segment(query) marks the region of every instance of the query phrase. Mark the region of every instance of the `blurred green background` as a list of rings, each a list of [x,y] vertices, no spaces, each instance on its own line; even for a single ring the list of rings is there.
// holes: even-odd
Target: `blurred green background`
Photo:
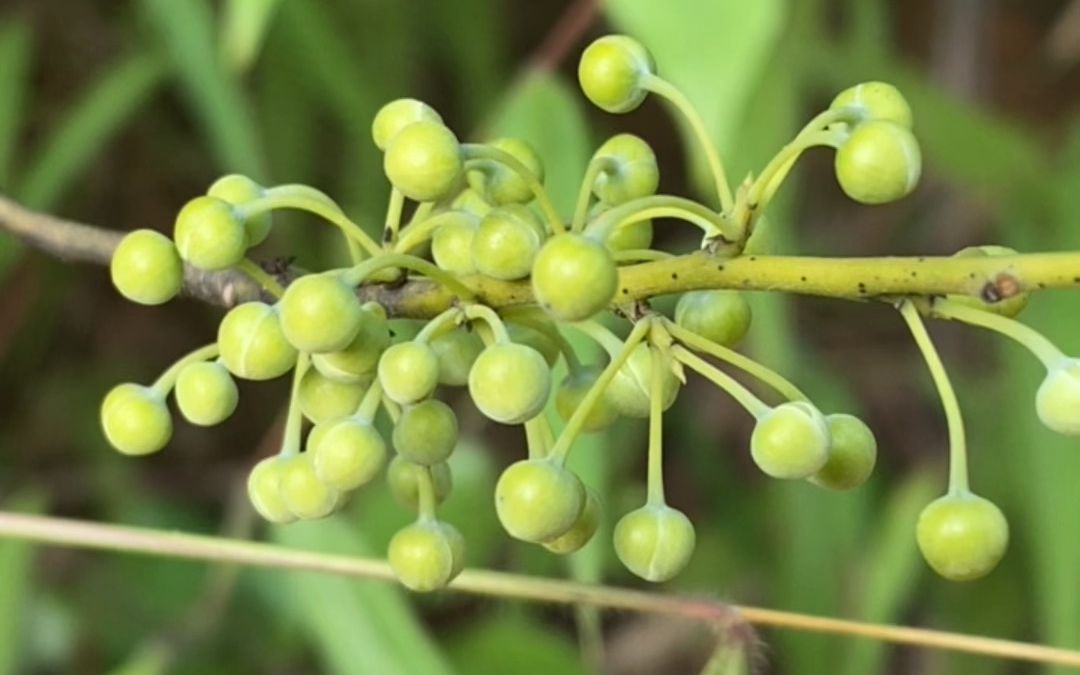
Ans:
[[[378,222],[388,191],[368,128],[375,110],[388,99],[409,94],[431,102],[464,138],[513,133],[534,141],[546,161],[549,188],[567,211],[591,150],[610,133],[633,130],[655,144],[665,192],[705,195],[696,157],[667,108],[654,100],[619,119],[589,108],[573,82],[577,56],[590,39],[613,29],[635,35],[701,110],[734,178],[760,166],[840,89],[867,78],[894,81],[911,101],[925,157],[924,181],[914,195],[890,207],[868,208],[846,201],[834,183],[829,152],[815,151],[798,168],[770,213],[773,250],[834,255],[949,254],[966,245],[994,242],[1026,250],[1080,248],[1080,2],[951,0],[612,0],[606,3],[487,0],[6,0],[0,10],[0,191],[32,207],[115,229],[170,228],[177,207],[226,171],[243,171],[265,183],[308,182],[336,196],[361,223]],[[691,567],[671,589],[743,603],[872,621],[906,623],[1080,648],[1080,447],[1038,425],[1032,403],[1040,368],[1025,352],[971,329],[931,326],[958,386],[971,437],[974,488],[1002,506],[1012,523],[1013,543],[1002,567],[983,581],[955,586],[930,574],[915,549],[912,525],[920,508],[944,489],[945,426],[928,376],[896,314],[884,306],[760,294],[748,351],[790,376],[826,408],[862,414],[879,433],[880,469],[869,484],[847,495],[763,479],[746,456],[750,420],[713,389],[695,381],[682,395],[666,427],[668,495],[697,522],[699,545]],[[712,646],[711,636],[668,619],[622,614],[602,616],[602,658],[595,616],[450,594],[417,599],[393,587],[304,574],[244,571],[238,575],[192,563],[42,548],[0,540],[0,673],[498,673],[696,673]],[[149,309],[123,302],[101,268],[66,265],[0,237],[0,500],[5,508],[210,533],[228,531],[325,551],[381,554],[391,533],[409,518],[377,487],[331,520],[267,531],[247,523],[235,487],[258,457],[274,451],[285,382],[243,387],[240,412],[225,426],[209,430],[180,425],[169,449],[136,462],[108,450],[96,424],[98,400],[115,380],[150,380],[177,355],[211,339],[220,311],[187,301]],[[462,422],[472,440],[455,455],[455,490],[445,514],[469,539],[471,565],[632,585],[603,536],[568,562],[510,541],[497,528],[490,495],[499,467],[524,452],[520,433],[485,426],[461,399]],[[767,631],[761,672],[811,674],[1044,672],[1035,667],[836,638]],[[612,434],[586,439],[573,461],[615,515],[637,504],[643,490],[643,427],[623,421]],[[329,229],[287,214],[262,253],[317,264],[342,260]],[[1047,291],[1034,299],[1024,318],[1075,354],[1080,343],[1080,305],[1075,294]],[[693,234],[675,223],[660,223],[660,241],[672,251],[693,248]]]

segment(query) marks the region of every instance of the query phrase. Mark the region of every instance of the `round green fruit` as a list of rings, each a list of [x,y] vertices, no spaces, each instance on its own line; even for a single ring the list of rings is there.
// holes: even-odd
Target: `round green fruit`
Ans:
[[[372,137],[377,148],[384,151],[401,130],[413,123],[422,121],[442,124],[442,119],[436,111],[424,102],[411,98],[400,98],[385,104],[375,115],[372,125]]]
[[[236,265],[243,260],[248,244],[248,238],[245,226],[232,205],[221,199],[209,196],[201,196],[190,200],[178,213],[174,228],[174,237],[180,257],[197,268],[210,271],[222,270]]]
[[[439,364],[437,355],[429,345],[423,342],[409,341],[392,345],[384,351],[378,365],[378,376],[384,392],[390,399],[402,405],[414,403],[427,398],[432,394],[438,382]]]
[[[154,305],[165,303],[179,293],[183,284],[183,264],[174,243],[166,236],[153,230],[142,229],[129,232],[119,243],[110,260],[110,276],[113,284],[124,297],[139,304]]]
[[[429,345],[436,354],[439,361],[439,384],[453,386],[465,386],[468,381],[468,374],[477,358],[484,348],[483,342],[476,332],[463,327],[459,327],[441,334],[429,340]]]
[[[404,409],[392,432],[392,441],[394,449],[402,456],[411,462],[425,466],[445,462],[450,456],[457,444],[458,438],[458,424],[457,417],[452,408],[442,401],[435,399],[430,399],[408,406]]]
[[[675,320],[680,326],[713,342],[728,347],[733,347],[739,343],[748,331],[752,317],[750,305],[741,293],[731,290],[702,290],[686,292],[680,297],[675,310]]]
[[[357,409],[367,390],[367,386],[363,383],[347,384],[330,379],[321,374],[318,370],[311,368],[304,373],[297,393],[298,403],[304,416],[316,424],[320,424],[352,415]]]
[[[281,493],[281,478],[287,458],[280,456],[266,457],[254,466],[248,477],[247,488],[249,499],[258,514],[268,521],[274,523],[283,524],[295,521],[296,517],[285,503]]]
[[[531,275],[533,292],[538,302],[546,312],[559,321],[569,322],[585,320],[609,306],[614,298],[618,287],[619,278],[615,262],[610,251],[603,245],[583,235],[571,233],[556,235],[546,242],[535,258]]]
[[[338,275],[325,273],[302,276],[289,285],[279,303],[281,322],[286,338],[300,351],[311,353],[322,353],[339,351],[347,347],[357,334],[364,316],[353,288]]]
[[[416,522],[398,531],[390,541],[388,553],[388,561],[395,575],[402,584],[411,590],[419,592],[428,592],[443,588],[458,575],[464,566],[465,542],[459,531],[450,524],[432,519],[422,518]]]
[[[570,419],[599,377],[601,369],[592,365],[567,374],[556,390],[555,399],[555,409],[565,422]],[[608,400],[606,391],[600,396],[586,416],[581,428],[582,432],[595,432],[608,428],[619,417],[617,412]]]
[[[830,439],[828,458],[824,466],[810,478],[811,482],[823,487],[835,490],[848,490],[863,484],[870,476],[876,463],[877,445],[873,432],[862,420],[850,414],[831,414],[826,417]]]
[[[696,540],[693,524],[682,512],[662,504],[648,504],[623,516],[616,525],[614,532],[614,546],[617,556],[626,568],[639,577],[651,582],[662,582],[671,579],[686,567],[694,551]]]
[[[376,477],[386,461],[387,453],[386,443],[371,423],[356,417],[349,417],[315,427],[325,429],[316,436],[314,430],[309,438],[308,452],[312,455],[315,474],[321,482],[336,490],[345,491],[353,490],[372,481]]]
[[[279,489],[284,504],[296,518],[309,520],[321,518],[330,515],[340,503],[340,492],[319,479],[311,456],[307,452],[284,459],[279,479]]]
[[[857,112],[860,121],[874,120],[890,122],[910,130],[914,124],[911,107],[897,88],[890,84],[876,81],[872,81],[854,85],[837,95],[830,106],[831,110],[839,110],[843,108],[849,108]]]
[[[390,332],[384,308],[375,303],[367,303],[361,307],[361,317],[358,330],[350,343],[343,350],[312,355],[312,365],[327,378],[346,384],[368,384],[374,379],[378,361],[384,350],[390,345]]]
[[[486,159],[470,164],[470,168],[477,167],[469,173],[469,184],[472,189],[484,196],[485,200],[494,205],[501,205],[517,203],[523,204],[533,200],[534,194],[525,178],[511,168],[495,160]],[[501,138],[488,143],[489,147],[505,152],[518,161],[542,183],[544,178],[544,169],[542,161],[534,148],[526,140],[515,138]]]
[[[572,529],[577,522],[585,506],[586,496],[585,489],[578,477],[564,467],[546,460],[523,460],[510,465],[500,476],[495,489],[495,502],[497,515],[504,528],[514,538],[533,543],[544,543],[564,535]]]
[[[420,473],[425,470],[430,470],[433,483],[436,504],[441,504],[450,494],[453,482],[449,466],[444,462],[425,467],[414,463],[399,455],[395,455],[387,468],[387,481],[392,495],[402,505],[417,511],[419,507],[419,487]]]
[[[469,373],[468,386],[471,397],[479,410],[490,419],[505,424],[519,424],[535,417],[543,410],[550,393],[551,377],[548,365],[540,353],[528,346],[511,343],[497,343],[486,348],[476,359]]]
[[[463,176],[463,164],[459,140],[448,128],[439,123],[430,121],[417,121],[406,126],[396,133],[386,147],[384,159],[384,171],[393,186],[410,199],[417,201],[434,201],[447,196],[456,188],[460,187]]]
[[[232,415],[238,405],[239,393],[236,383],[226,368],[220,363],[212,361],[193,363],[185,366],[178,376],[174,391],[176,401],[182,415],[191,423],[202,426],[212,426],[222,422]]]
[[[625,133],[614,136],[606,141],[594,154],[593,162],[599,161],[604,163],[605,168],[597,177],[592,187],[593,192],[602,203],[612,206],[655,194],[659,184],[659,171],[655,154],[647,142],[636,135]]]
[[[625,113],[636,109],[648,94],[642,81],[655,71],[654,59],[641,44],[631,38],[620,35],[609,35],[600,38],[589,45],[582,54],[578,69],[579,84],[590,101],[600,108],[611,113]]]
[[[532,269],[534,259],[540,248],[544,238],[543,228],[526,206],[510,205],[495,208],[482,218],[472,240],[471,251],[473,266],[478,272],[497,279],[512,280],[526,278]]]
[[[573,553],[584,547],[594,536],[599,526],[600,518],[600,506],[598,500],[590,490],[586,489],[586,501],[582,512],[570,530],[558,537],[543,543],[544,548],[551,552],[563,555]]]
[[[647,345],[641,344],[636,346],[625,364],[621,367],[612,380],[607,391],[607,399],[618,414],[623,416],[644,419],[650,416],[650,392],[653,357]],[[681,383],[673,372],[666,365],[662,380],[661,398],[662,407],[665,411],[673,405],[681,388]]]
[[[235,307],[224,316],[219,326],[217,339],[222,363],[235,376],[251,380],[266,380],[278,377],[293,369],[298,355],[296,350],[285,337],[276,309],[262,302],[248,302]]]
[[[1047,375],[1036,394],[1036,408],[1037,414],[1042,423],[1052,430],[1065,435],[1075,436],[1080,435],[1080,359],[1070,358],[1049,369]]]
[[[438,223],[431,240],[432,257],[439,267],[456,275],[463,276],[474,274],[476,270],[472,256],[472,243],[480,221],[479,217],[469,212],[460,210],[444,212],[432,217]]]
[[[123,454],[133,456],[147,455],[161,450],[170,440],[172,433],[172,421],[164,397],[151,388],[133,383],[122,383],[112,388],[104,398],[100,413],[100,419],[103,430],[110,445]]]
[[[775,478],[800,479],[812,476],[824,467],[829,459],[830,441],[829,427],[823,415],[809,403],[797,401],[780,404],[759,418],[751,435],[751,454],[754,461],[766,474]]]
[[[836,176],[843,191],[853,200],[866,204],[882,204],[897,200],[909,194],[917,186],[921,173],[921,154],[918,143],[910,130],[889,121],[868,121],[857,126],[846,140],[837,150],[834,165]]]
[[[241,174],[231,174],[222,177],[213,183],[207,191],[208,196],[215,197],[235,206],[241,206],[264,195],[264,188],[253,180]],[[268,211],[258,215],[246,218],[244,224],[248,248],[254,247],[264,241],[269,234],[272,224],[272,214]]]
[[[1009,538],[1008,524],[1000,509],[990,501],[971,493],[948,494],[930,503],[919,516],[916,531],[918,546],[928,564],[941,576],[954,581],[968,581],[983,577],[994,569],[1005,553]]]

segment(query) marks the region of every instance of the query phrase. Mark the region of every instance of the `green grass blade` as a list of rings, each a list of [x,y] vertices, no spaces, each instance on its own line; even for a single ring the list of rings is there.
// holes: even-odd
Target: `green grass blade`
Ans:
[[[13,164],[24,111],[30,90],[29,72],[33,45],[32,36],[26,21],[21,19],[12,19],[0,25],[0,192],[10,191],[13,172]]]
[[[25,671],[20,663],[26,636],[28,603],[33,583],[33,546],[27,542],[11,539],[0,542],[0,629],[0,675],[14,675]],[[5,502],[5,508],[21,512],[37,513],[41,511],[42,501],[37,495],[21,494]]]
[[[242,73],[251,68],[258,58],[265,38],[281,0],[227,0],[224,6],[221,33],[221,42],[222,56],[227,67],[235,73]]]
[[[197,118],[222,170],[243,172],[259,179],[263,173],[263,160],[255,124],[238,83],[229,75],[219,61],[212,14],[205,0],[141,0],[140,6],[162,44],[193,113]]]
[[[163,70],[158,59],[148,54],[134,54],[121,60],[90,85],[47,138],[41,148],[31,154],[35,160],[25,169],[16,195],[28,206],[40,209],[51,209],[118,130],[124,126],[150,97],[162,80]]]

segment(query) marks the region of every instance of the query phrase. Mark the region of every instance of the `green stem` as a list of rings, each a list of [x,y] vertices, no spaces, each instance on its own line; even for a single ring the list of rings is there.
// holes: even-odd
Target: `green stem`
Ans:
[[[381,384],[378,378],[376,377],[365,393],[354,415],[361,420],[368,423],[373,423],[377,411],[383,399],[383,394]]]
[[[681,219],[697,226],[702,229],[706,237],[721,235],[728,239],[735,234],[724,218],[701,204],[685,198],[668,195],[652,195],[628,201],[605,211],[590,224],[586,231],[601,241],[606,241],[613,233],[619,229],[644,220],[667,217]]]
[[[446,310],[428,322],[419,332],[415,337],[413,341],[420,342],[427,342],[437,336],[450,329],[445,327],[449,324],[457,324],[464,316],[461,308],[453,307]]]
[[[502,164],[516,173],[524,180],[534,194],[541,209],[549,221],[554,233],[559,234],[566,232],[566,227],[563,221],[539,179],[534,173],[514,156],[500,149],[480,144],[462,144],[461,149],[466,160],[487,160]]]
[[[219,353],[218,344],[215,342],[199,348],[183,356],[176,361],[157,378],[151,386],[155,393],[163,397],[167,395],[173,388],[182,370],[189,364],[209,360],[217,357]]]
[[[277,209],[294,209],[310,212],[335,225],[366,249],[369,254],[376,255],[381,252],[381,247],[358,225],[346,216],[339,206],[330,198],[320,191],[305,185],[283,185],[266,189],[262,196],[244,204],[237,208],[242,217],[246,219]]]
[[[538,307],[516,307],[510,308],[503,313],[503,318],[507,321],[533,329],[547,337],[556,345],[566,361],[568,369],[572,372],[576,372],[581,369],[581,364],[573,348],[558,328]]]
[[[586,168],[586,172],[581,183],[571,226],[573,232],[581,232],[585,225],[594,185],[600,173],[614,169],[614,163],[612,159],[607,157],[593,157]]]
[[[678,345],[673,348],[672,352],[675,358],[721,388],[739,403],[749,413],[757,419],[769,412],[772,408],[759,399],[748,389],[730,376],[683,347]]]
[[[301,352],[294,369],[282,446],[279,454],[283,456],[292,456],[300,453],[303,415],[299,402],[299,391],[301,382],[310,364],[310,355]]]
[[[652,319],[647,317],[637,323],[626,339],[618,353],[613,355],[611,360],[583,398],[566,424],[548,455],[552,460],[559,464],[565,463],[573,443],[580,433],[586,419],[600,399],[613,378],[651,329]]]
[[[550,444],[541,427],[547,422],[546,418],[542,413],[524,423],[527,442],[528,454],[528,459],[541,459],[547,456],[550,450]]]
[[[663,260],[673,257],[673,254],[664,251],[653,249],[626,249],[614,251],[612,254],[614,259],[617,263],[650,261]]]
[[[479,320],[483,321],[488,325],[494,336],[496,343],[503,344],[510,343],[511,340],[507,330],[502,320],[494,310],[485,305],[471,304],[464,308],[465,317],[470,320]]]
[[[401,220],[405,197],[403,193],[396,188],[392,188],[390,196],[384,225],[383,238],[384,245],[391,246],[396,242]]]
[[[236,266],[243,272],[256,281],[265,292],[279,299],[283,296],[285,289],[277,281],[274,277],[266,272],[256,263],[249,258],[245,258]]]
[[[899,305],[899,310],[925,360],[941,399],[946,418],[949,437],[949,494],[966,493],[969,489],[966,441],[964,426],[958,400],[938,353],[926,330],[918,310],[911,301],[905,300]]]
[[[471,301],[475,296],[474,292],[454,276],[430,262],[418,257],[406,254],[381,252],[380,254],[348,269],[343,274],[344,281],[350,285],[357,286],[374,273],[387,268],[399,268],[408,269],[419,273],[441,284],[456,295],[462,300]]]
[[[784,147],[774,158],[750,188],[746,202],[749,207],[760,212],[771,200],[803,152],[811,148],[823,146],[838,148],[847,137],[847,131],[840,129],[834,130],[820,130],[809,133]]]
[[[664,325],[674,338],[693,349],[710,355],[738,368],[765,383],[790,401],[810,401],[808,397],[795,385],[775,371],[752,359],[736,351],[707,339],[665,318]]]
[[[440,216],[444,214],[429,215],[434,202],[425,202],[420,205],[409,224],[401,230],[400,236],[393,249],[397,253],[407,253],[431,238],[441,222]]]
[[[614,358],[621,353],[625,346],[623,341],[612,331],[602,324],[594,320],[587,320],[566,325],[583,333],[594,341],[607,352],[610,358]]]
[[[647,467],[647,505],[660,506],[666,503],[664,493],[662,448],[663,442],[663,404],[664,364],[661,352],[655,345],[650,347],[650,379],[649,424]]]
[[[382,406],[393,424],[396,425],[401,417],[401,406],[388,397],[384,396],[381,399]]]
[[[734,205],[734,199],[722,163],[703,121],[696,109],[682,92],[672,84],[654,74],[648,74],[643,78],[642,85],[645,89],[666,99],[676,107],[688,122],[699,146],[704,152],[713,177],[722,212],[730,212]]]
[[[418,510],[419,518],[423,520],[436,520],[436,507],[437,501],[435,495],[434,481],[431,468],[428,466],[418,466],[417,477],[418,501]]]
[[[953,319],[992,330],[1012,339],[1027,348],[1049,371],[1066,358],[1065,354],[1047,338],[1037,331],[1019,321],[984,310],[975,309],[954,301],[943,298],[934,300],[929,312],[934,316],[947,319]]]

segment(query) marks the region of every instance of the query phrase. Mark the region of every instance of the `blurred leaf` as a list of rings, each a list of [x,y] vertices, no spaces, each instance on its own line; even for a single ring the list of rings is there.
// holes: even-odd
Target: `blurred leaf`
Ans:
[[[851,613],[861,620],[879,623],[897,623],[918,586],[916,582],[926,568],[915,544],[914,526],[921,511],[940,491],[941,478],[935,471],[920,469],[910,474],[892,490],[887,500],[875,516],[874,534],[867,536],[864,555],[847,563],[856,572],[858,581],[849,592],[854,601]],[[889,649],[884,643],[862,640],[852,640],[847,643],[847,653],[842,672],[854,675],[883,671],[885,658]]]
[[[33,45],[31,32],[26,20],[21,18],[7,19],[0,26],[0,192],[11,190],[13,166],[24,110],[30,91],[29,71]]]
[[[682,0],[678,2],[647,2],[640,0],[609,0],[603,4],[607,16],[618,30],[634,36],[654,55],[659,74],[681,89],[699,111],[722,158],[732,151],[743,112],[757,83],[765,76],[765,68],[782,32],[786,4],[779,0],[759,0],[751,3],[740,0]],[[695,159],[695,174],[699,185],[709,184],[704,157],[680,115],[674,114],[680,123],[686,145]],[[742,176],[728,176],[729,181],[738,184]]]
[[[125,58],[110,68],[84,91],[39,148],[30,154],[35,159],[23,172],[20,188],[16,193],[22,202],[31,207],[46,210],[53,207],[72,183],[113,136],[132,118],[161,82],[162,68],[158,59],[148,54],[135,54]]]
[[[504,613],[475,622],[466,629],[451,634],[445,642],[447,655],[459,671],[471,675],[503,675],[510,673],[517,675],[585,675],[586,671],[582,666],[573,643],[544,625],[519,613]]]
[[[222,54],[227,67],[234,72],[242,73],[248,70],[257,59],[267,32],[281,0],[226,0],[221,31]]]
[[[532,144],[544,162],[546,176],[545,185],[554,203],[561,213],[569,213],[573,208],[579,186],[590,154],[589,137],[578,98],[563,81],[547,73],[532,73],[509,92],[493,115],[485,130],[487,137],[513,136],[522,138]]]
[[[6,675],[24,672],[21,662],[28,623],[26,619],[29,607],[29,598],[33,582],[33,561],[35,549],[31,543],[14,539],[2,539],[0,543],[0,578],[3,582],[0,586],[0,675]],[[43,507],[43,501],[39,495],[23,493],[5,500],[4,509],[25,513],[40,513]]]
[[[226,71],[218,60],[212,13],[205,0],[140,0],[140,6],[161,41],[193,112],[199,121],[222,170],[243,172],[259,180],[264,172],[258,134],[238,83]]]
[[[710,656],[707,662],[700,672],[700,675],[746,675],[756,672],[753,668],[744,643],[738,640],[727,640],[722,637]]]
[[[317,573],[292,572],[261,574],[259,581],[265,585],[266,594],[280,600],[282,607],[309,636],[320,655],[326,672],[346,674],[367,673],[374,675],[434,675],[449,674],[453,671],[417,619],[400,588],[380,582],[368,582]],[[277,543],[297,548],[360,556],[372,553],[356,532],[338,518],[272,528],[271,539]]]

